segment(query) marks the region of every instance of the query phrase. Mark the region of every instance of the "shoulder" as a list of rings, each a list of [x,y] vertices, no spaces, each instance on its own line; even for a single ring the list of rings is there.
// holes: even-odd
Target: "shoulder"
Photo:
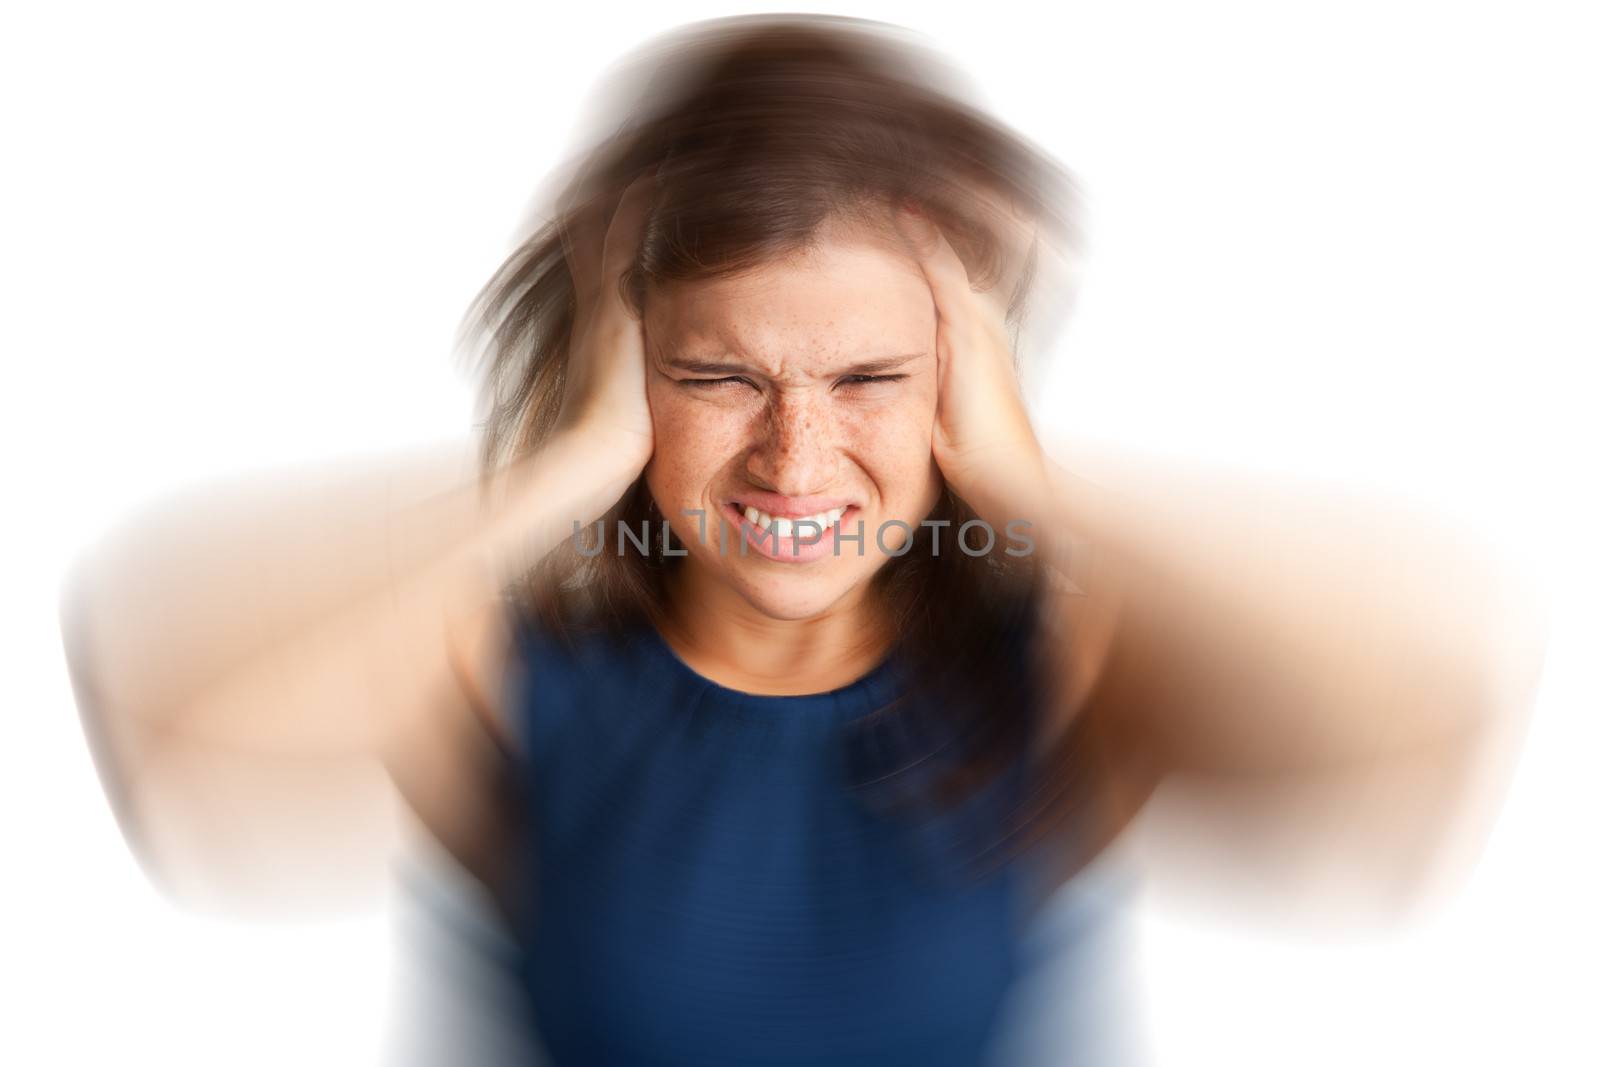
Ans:
[[[447,621],[446,642],[451,668],[471,713],[481,727],[503,748],[510,750],[514,736],[505,708],[506,697],[513,687],[513,673],[529,640],[524,614],[514,602],[504,597],[484,604],[476,612]]]
[[[539,605],[509,591],[480,610],[449,624],[447,638],[452,668],[477,720],[508,751],[516,751],[525,741],[518,714],[536,684],[545,700],[553,699],[571,680],[580,657],[573,633],[545,618]]]
[[[658,659],[651,654],[644,626],[636,620],[620,619],[595,620],[548,608],[519,594],[506,594],[497,610],[478,620],[478,626],[462,631],[459,642],[463,688],[472,691],[477,713],[512,758],[531,758],[549,749],[575,720],[609,720],[607,709],[631,707],[652,695],[665,697]]]
[[[514,622],[497,600],[446,617],[444,640],[451,677],[430,706],[432,712],[394,742],[385,755],[385,769],[404,803],[425,833],[480,883],[495,894],[506,882],[506,865],[513,852],[508,846],[520,817],[512,738],[501,710],[511,662]]]
[[[1093,695],[1105,677],[1121,623],[1121,601],[1115,590],[1103,585],[1092,592],[1054,567],[1044,567],[1029,609],[1035,633],[1031,649],[1036,670],[1045,684],[1045,703],[1035,744],[1045,748],[1053,747],[1076,721],[1084,717]]]
[[[1063,874],[1070,873],[1097,856],[1128,827],[1154,791],[1158,777],[1140,753],[1140,709],[1147,664],[1130,641],[1123,592],[1107,573],[1071,575],[1046,567],[1039,582],[1031,657],[1041,688],[1039,715],[1030,743],[1030,760],[1045,778],[1041,786],[1060,806],[1047,817],[1061,819],[1073,845]]]
[[[493,893],[506,883],[526,816],[526,770],[540,754],[554,750],[566,725],[606,707],[622,706],[627,695],[616,687],[633,674],[626,661],[629,645],[600,632],[561,628],[521,594],[508,593],[445,620],[446,644],[454,685],[426,726],[408,737],[402,751],[390,755],[387,769],[410,809],[433,839]]]

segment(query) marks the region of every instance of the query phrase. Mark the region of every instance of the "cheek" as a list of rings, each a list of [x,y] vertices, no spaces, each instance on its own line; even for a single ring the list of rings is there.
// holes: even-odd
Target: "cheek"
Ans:
[[[697,502],[709,482],[741,449],[745,434],[745,418],[685,394],[679,387],[653,384],[648,389],[655,443],[647,480],[658,501]]]
[[[938,490],[938,477],[932,456],[934,410],[931,395],[926,398],[916,394],[897,402],[859,411],[844,420],[855,454],[862,457],[870,475],[884,496],[884,503],[894,511],[908,513],[929,507]]]

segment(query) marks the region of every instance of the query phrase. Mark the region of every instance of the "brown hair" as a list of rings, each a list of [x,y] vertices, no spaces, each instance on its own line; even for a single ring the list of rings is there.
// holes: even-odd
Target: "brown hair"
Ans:
[[[611,132],[569,168],[552,216],[522,243],[482,289],[464,319],[463,338],[478,342],[485,474],[539,447],[555,425],[562,398],[575,292],[561,238],[575,211],[597,199],[612,203],[639,174],[654,170],[654,189],[636,263],[624,280],[628,298],[641,310],[652,284],[731,275],[807,248],[830,218],[882,227],[895,203],[913,198],[946,235],[978,287],[1010,284],[1008,323],[1016,336],[1034,279],[1034,257],[1007,245],[995,223],[994,204],[1008,205],[1058,249],[1074,245],[1073,186],[1066,171],[1041,150],[952,95],[956,79],[942,61],[890,26],[833,16],[749,16],[698,23],[634,54],[609,86],[602,121]],[[931,550],[927,531],[918,531],[907,554],[887,561],[872,581],[893,612],[916,684],[936,700],[903,699],[858,723],[845,756],[864,792],[892,806],[930,801],[940,810],[989,781],[1021,753],[1038,690],[1028,672],[1040,574],[1032,557]],[[678,557],[661,552],[584,555],[568,540],[531,570],[518,593],[524,605],[556,633],[660,619],[665,601],[663,578]],[[619,520],[635,531],[656,512],[642,476],[601,521],[611,530]],[[949,520],[943,544],[975,513],[947,489],[930,518]],[[1058,313],[1067,294],[1052,293]]]

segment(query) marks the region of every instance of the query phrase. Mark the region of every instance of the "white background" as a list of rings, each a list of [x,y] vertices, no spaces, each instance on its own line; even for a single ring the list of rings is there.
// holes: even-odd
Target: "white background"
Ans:
[[[824,9],[921,29],[973,74],[995,112],[1063,159],[1084,182],[1093,250],[1081,298],[1038,409],[1043,422],[1153,450],[1377,483],[1432,502],[1500,545],[1546,580],[1557,622],[1538,712],[1516,784],[1483,864],[1463,896],[1421,928],[1356,944],[1294,942],[1149,909],[1141,922],[1150,1032],[1161,1064],[1590,1064],[1598,1062],[1594,751],[1596,747],[1593,382],[1600,252],[1594,35],[1582,4],[1085,4],[865,3]],[[697,18],[759,9],[683,4],[89,4],[15,5],[0,22],[0,285],[5,507],[0,607],[6,693],[0,718],[0,1061],[11,1063],[369,1063],[383,1022],[388,934],[382,917],[300,927],[248,927],[176,914],[147,888],[122,845],[83,746],[54,629],[56,585],[65,560],[131,505],[202,477],[463,434],[472,416],[471,389],[448,359],[456,317],[502,256],[528,196],[571,135],[577,104],[604,66],[650,34]]]

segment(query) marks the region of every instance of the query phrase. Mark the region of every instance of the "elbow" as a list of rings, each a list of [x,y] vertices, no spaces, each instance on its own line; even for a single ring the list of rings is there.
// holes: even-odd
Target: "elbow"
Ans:
[[[100,783],[124,837],[137,856],[141,852],[139,828],[133,814],[134,780],[137,745],[131,721],[112,712],[112,690],[102,673],[101,658],[96,653],[93,601],[87,568],[80,562],[70,570],[59,592],[58,618],[65,664],[80,727]]]
[[[106,677],[96,641],[98,614],[88,569],[81,562],[69,571],[59,591],[58,620],[66,671],[83,738],[104,795],[124,841],[147,881],[170,901],[183,906],[185,896],[165,864],[157,860],[156,834],[142,798],[146,794],[151,765],[159,760],[159,739],[145,724],[147,719],[132,713],[114,681]]]

